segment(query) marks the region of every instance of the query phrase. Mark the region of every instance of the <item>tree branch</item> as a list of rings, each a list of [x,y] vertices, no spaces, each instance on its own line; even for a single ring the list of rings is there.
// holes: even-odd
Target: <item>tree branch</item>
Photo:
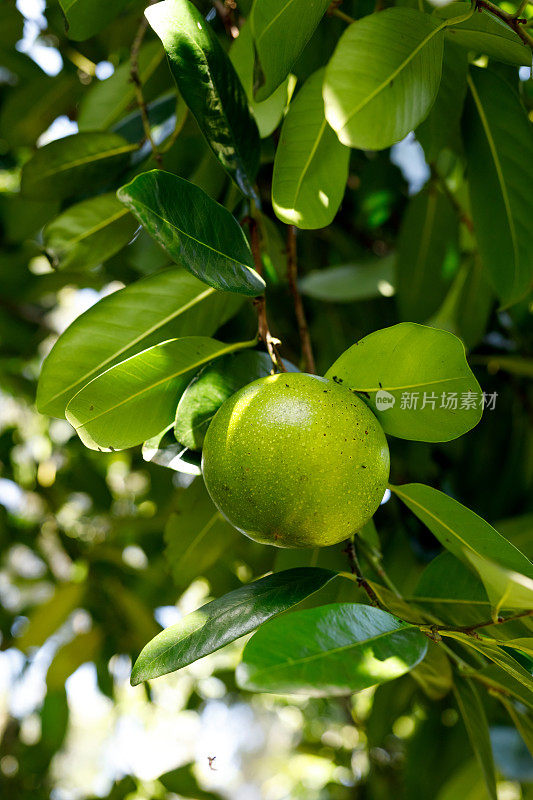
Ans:
[[[488,0],[476,0],[476,9],[484,8],[506,24],[518,35],[527,46],[533,47],[533,38],[524,28],[528,21],[527,19],[518,17],[514,14],[510,14]]]
[[[139,73],[138,61],[139,51],[147,29],[147,21],[144,17],[133,41],[130,53],[130,77],[133,84],[134,84],[137,103],[141,116],[145,137],[151,147],[154,158],[158,166],[162,168],[163,164],[161,155],[153,138],[150,125],[147,108],[142,89],[142,84]]]
[[[493,619],[485,621],[468,626],[445,626],[439,625],[431,626],[438,631],[447,632],[445,631],[466,633],[468,635],[476,636],[476,631],[482,628],[505,623],[526,617],[533,616],[533,608],[508,617],[500,617],[496,620]]]
[[[306,318],[305,311],[297,282],[297,262],[296,231],[295,226],[289,225],[287,231],[288,278],[289,286],[293,299],[298,326],[301,346],[306,372],[316,374],[316,369],[311,340]]]
[[[472,220],[466,213],[459,203],[454,195],[449,188],[445,180],[438,172],[434,164],[432,163],[428,166],[430,166],[432,180],[447,198],[456,212],[459,220],[467,229],[472,235],[474,232],[474,228]]]
[[[254,298],[253,303],[257,314],[258,322],[258,338],[265,344],[268,353],[275,368],[281,372],[288,372],[276,347],[282,342],[272,336],[269,327],[266,309],[266,298],[264,294]],[[258,274],[262,276],[263,272],[258,228],[257,221],[252,217],[247,218],[250,228],[251,246],[254,262],[255,269]]]
[[[360,565],[355,548],[353,536],[346,541],[346,546],[343,552],[347,554],[350,566],[351,573],[356,576],[356,581],[359,586],[362,587],[369,597],[371,605],[380,609],[385,610],[377,595],[362,573]]]

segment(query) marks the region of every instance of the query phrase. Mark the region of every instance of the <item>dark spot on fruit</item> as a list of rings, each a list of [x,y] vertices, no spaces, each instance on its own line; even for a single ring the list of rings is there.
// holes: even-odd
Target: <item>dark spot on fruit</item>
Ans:
[[[90,411],[94,410],[94,405],[90,405],[89,409]]]
[[[365,430],[365,435],[368,435],[369,431],[367,430]]]

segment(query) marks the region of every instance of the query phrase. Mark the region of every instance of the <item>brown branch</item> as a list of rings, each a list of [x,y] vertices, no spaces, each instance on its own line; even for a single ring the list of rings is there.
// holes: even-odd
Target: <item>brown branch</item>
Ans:
[[[266,308],[266,298],[264,294],[254,298],[253,302],[256,312],[258,320],[258,337],[265,345],[268,353],[275,368],[281,372],[288,372],[279,353],[277,347],[282,342],[272,336],[269,327]],[[253,256],[255,269],[258,274],[262,276],[263,272],[261,254],[259,235],[257,221],[250,216],[245,219],[249,223],[251,242],[251,248]]]
[[[147,29],[147,20],[143,18],[132,44],[130,55],[130,78],[135,88],[135,92],[137,103],[141,116],[145,137],[151,147],[154,158],[158,166],[162,168],[163,164],[161,155],[153,138],[149,120],[147,106],[142,89],[142,82],[140,78],[138,62],[139,51]]]
[[[356,582],[367,594],[370,600],[372,606],[385,610],[377,595],[362,573],[360,565],[355,548],[353,537],[346,541],[346,546],[343,552],[347,554],[350,566],[351,573],[356,576]]]
[[[498,617],[497,620],[493,620],[493,619],[468,626],[443,626],[439,625],[433,626],[437,631],[461,632],[466,634],[476,636],[476,631],[482,628],[505,623],[526,617],[533,616],[533,608],[508,617]]]
[[[447,198],[450,202],[456,213],[460,222],[464,225],[472,235],[474,232],[473,222],[461,206],[454,195],[449,188],[445,180],[438,172],[434,164],[430,164],[431,176],[433,181]]]
[[[316,369],[311,340],[303,304],[297,281],[298,275],[296,237],[296,227],[289,224],[287,232],[288,280],[291,293],[293,300],[298,326],[300,340],[306,372],[316,374]]]
[[[533,39],[523,27],[529,22],[526,18],[520,18],[514,14],[510,14],[488,0],[476,0],[476,9],[485,9],[498,18],[511,28],[522,40],[529,48],[533,47]]]

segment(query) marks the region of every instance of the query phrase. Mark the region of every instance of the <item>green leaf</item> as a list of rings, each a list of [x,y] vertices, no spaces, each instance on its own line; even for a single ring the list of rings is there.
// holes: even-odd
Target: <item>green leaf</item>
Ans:
[[[394,679],[406,673],[420,662],[426,653],[427,639],[418,629],[399,620],[384,611],[361,604],[344,603],[324,606],[295,612],[265,624],[252,638],[245,647],[242,664],[237,669],[237,682],[243,688],[255,691],[281,693],[299,693],[314,697],[344,695]]]
[[[200,457],[198,453],[193,453],[176,441],[173,432],[173,426],[171,425],[163,431],[152,437],[144,442],[142,448],[142,456],[145,461],[154,463],[181,473],[197,476],[201,474]]]
[[[67,209],[45,226],[43,233],[44,248],[52,260],[55,267],[62,269],[89,269],[103,262],[122,249],[132,238],[137,227],[137,223],[115,196],[113,192],[85,200]]]
[[[467,19],[446,29],[446,37],[451,41],[467,49],[516,66],[531,66],[531,52],[516,33],[505,23],[489,13],[480,9],[480,13],[475,13]],[[470,9],[470,4],[463,2],[456,2],[434,11],[436,18],[445,20],[462,15]]]
[[[291,104],[283,124],[275,158],[272,185],[272,202],[275,213],[283,222],[305,229],[314,229],[327,226],[333,221],[343,197],[347,179],[350,151],[338,139],[324,117],[324,103],[322,97],[323,69],[316,72],[308,79]]]
[[[528,578],[533,578],[533,564],[515,547],[503,537],[488,523],[472,511],[447,495],[431,487],[416,483],[399,486],[391,486],[391,489],[402,501],[431,531],[444,547],[467,564],[470,555],[493,560],[506,569],[525,574]]]
[[[501,694],[498,694],[498,698],[508,712],[513,722],[532,756],[533,756],[533,719],[531,714],[521,710],[510,700]]]
[[[433,186],[429,186],[411,200],[403,218],[398,241],[396,267],[397,277],[396,286],[399,311],[402,319],[418,322],[424,322],[438,309],[445,295],[453,274],[459,264],[459,236],[457,215],[448,198]]]
[[[469,179],[469,186],[472,215],[482,261],[488,272],[496,293],[505,305],[513,304],[527,294],[533,278],[533,262],[531,258],[533,243],[531,186],[533,182],[533,134],[529,120],[515,89],[494,70],[472,68],[468,83],[470,89],[466,104],[464,122],[464,137]]]
[[[279,572],[243,586],[189,614],[176,624],[158,634],[143,650],[134,665],[131,676],[131,684],[135,685],[179,669],[215,651],[257,628],[269,619],[287,610],[318,590],[335,577],[333,572],[319,568],[302,568]]]
[[[517,682],[527,689],[529,693],[529,697],[525,702],[526,705],[531,705],[531,692],[533,689],[533,679],[530,673],[515,659],[510,655],[501,647],[485,640],[478,639],[468,634],[451,631],[441,631],[442,635],[448,638],[452,638],[465,646],[473,649],[480,653],[499,667],[511,680],[511,685]],[[523,694],[526,698],[528,693],[523,693],[519,694],[520,690],[515,688],[512,691],[524,701]]]
[[[169,793],[196,800],[225,800],[218,792],[206,791],[200,788],[194,771],[195,763],[184,764],[185,765],[159,776],[157,780]],[[113,797],[108,800],[114,800]]]
[[[291,68],[306,45],[330,4],[327,0],[255,0],[250,17],[250,24],[258,58],[256,100],[266,100],[289,74]]]
[[[63,199],[88,190],[92,193],[109,183],[123,168],[129,160],[129,156],[137,147],[116,134],[92,132],[76,134],[51,142],[38,149],[34,155],[24,165],[21,178],[21,190],[23,195],[31,199]]]
[[[533,711],[533,694],[531,690],[531,681],[526,685],[521,681],[510,675],[508,670],[495,663],[491,663],[471,675],[482,684],[512,697],[518,700],[527,708]]]
[[[395,255],[391,255],[359,264],[349,264],[311,271],[300,280],[300,289],[303,294],[323,301],[343,303],[369,299],[382,296],[390,296],[393,292]]]
[[[229,355],[212,365],[208,365],[191,383],[182,395],[177,408],[174,430],[176,439],[186,447],[196,450],[201,449],[208,426],[223,402],[244,386],[259,378],[268,376],[272,370],[271,358],[265,353],[249,351]],[[296,369],[286,361],[285,367],[291,372]]]
[[[480,388],[467,363],[463,343],[449,332],[411,323],[402,323],[376,332],[361,340],[343,353],[326,373],[326,377],[336,381],[353,391],[362,393],[387,433],[401,438],[424,441],[449,441],[465,433],[477,424],[482,414],[482,396]],[[392,395],[393,400],[385,396],[387,403],[381,411],[377,404],[384,395],[376,396],[379,391]]]
[[[480,699],[477,689],[472,680],[456,676],[455,681],[455,696],[473,749],[482,771],[487,791],[491,800],[497,800],[496,783],[493,757],[488,725],[484,707]]]
[[[425,657],[410,673],[411,677],[418,683],[428,697],[433,700],[440,700],[451,690],[453,683],[453,675],[450,662],[443,649],[435,643],[430,641],[428,644],[428,649]]]
[[[93,628],[88,631],[78,635],[58,649],[47,671],[46,680],[48,691],[56,691],[63,688],[67,679],[79,667],[86,662],[95,661],[100,650],[103,639],[101,629]]]
[[[140,444],[168,426],[174,417],[177,403],[181,394],[199,368],[206,363],[233,351],[250,346],[256,342],[249,342],[227,345],[207,337],[190,336],[161,343],[145,350],[108,369],[82,388],[70,401],[66,409],[66,418],[73,425],[84,444],[91,449],[123,449]]]
[[[61,336],[44,362],[39,381],[36,402],[40,413],[62,417],[69,401],[85,384],[113,365],[161,341],[185,335],[210,335],[237,310],[241,301],[237,296],[217,292],[182,270],[172,270],[148,277],[102,299],[74,321]]]
[[[481,779],[479,767],[474,758],[463,763],[446,781],[436,797],[436,800],[457,800],[459,797],[462,800],[488,800],[483,783]]]
[[[503,608],[522,609],[533,609],[533,580],[520,573],[505,568],[489,558],[480,557],[477,553],[466,551],[467,558],[476,570],[484,584],[494,609],[494,617],[498,616],[499,611]]]
[[[151,26],[162,41],[168,56],[171,70],[181,95],[195,117],[202,132],[222,165],[245,194],[254,195],[253,185],[259,164],[259,137],[256,124],[249,110],[246,95],[233,66],[212,30],[196,7],[187,0],[165,0],[147,8],[145,14]]]
[[[72,612],[82,604],[85,590],[84,583],[65,583],[57,586],[52,596],[45,602],[37,606],[30,616],[29,623],[26,629],[15,641],[18,649],[25,652],[34,647],[41,647],[45,642],[68,618]]]
[[[130,0],[114,0],[110,2],[106,0],[58,0],[65,17],[68,38],[77,41],[88,39],[101,30],[120,13]]]
[[[402,139],[423,121],[436,98],[441,76],[445,24],[411,8],[392,8],[365,17],[351,24],[342,36],[327,67],[323,90],[326,118],[343,143],[352,147],[376,150],[383,149]]]
[[[242,229],[232,215],[197,186],[175,175],[159,170],[141,173],[130,183],[118,189],[117,196],[135,215],[151,235],[166,251],[173,260],[183,264],[189,271],[214,288],[254,296],[263,292],[265,287],[264,280],[254,271],[252,253]]]
[[[105,130],[122,117],[136,97],[135,86],[131,78],[131,62],[128,60],[120,65],[110,77],[102,81],[95,82],[84,96],[80,106],[78,117],[79,131]],[[143,85],[163,60],[165,53],[159,41],[151,41],[142,46],[139,51],[137,62],[139,79]]]
[[[434,104],[426,118],[416,129],[416,137],[422,146],[428,163],[435,161],[443,148],[448,147],[459,153],[462,148],[460,129],[460,120],[467,88],[468,52],[450,41],[445,41],[441,82]]]
[[[250,108],[256,121],[260,137],[267,138],[278,126],[291,97],[296,81],[294,76],[287,77],[270,96],[262,102],[256,102],[253,95],[253,86],[255,53],[250,24],[246,21],[240,29],[238,37],[233,41],[229,54],[232,63],[246,92]]]

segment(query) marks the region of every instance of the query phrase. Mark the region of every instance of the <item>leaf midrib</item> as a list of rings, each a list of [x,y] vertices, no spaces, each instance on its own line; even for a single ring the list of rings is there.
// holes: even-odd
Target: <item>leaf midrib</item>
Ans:
[[[40,180],[60,173],[84,164],[91,163],[107,158],[137,149],[137,145],[133,144],[133,145],[129,144],[109,150],[87,156],[64,164],[51,170],[41,172],[38,176]]]

